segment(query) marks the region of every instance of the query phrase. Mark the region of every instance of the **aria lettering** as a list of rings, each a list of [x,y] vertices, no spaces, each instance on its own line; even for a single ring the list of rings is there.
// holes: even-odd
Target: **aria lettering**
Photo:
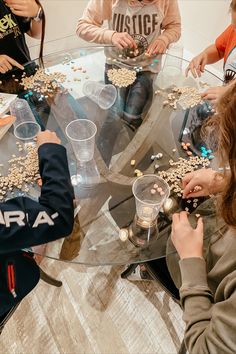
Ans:
[[[0,224],[5,225],[6,228],[8,228],[14,223],[18,224],[18,226],[22,227],[26,225],[25,219],[26,219],[28,224],[28,214],[26,214],[22,211],[9,211],[1,212],[0,210]],[[39,212],[34,221],[32,228],[36,228],[40,225],[45,224],[52,226],[54,225],[54,223],[53,219],[55,219],[60,215],[57,213],[53,214],[51,217],[44,211],[40,211],[42,212]]]

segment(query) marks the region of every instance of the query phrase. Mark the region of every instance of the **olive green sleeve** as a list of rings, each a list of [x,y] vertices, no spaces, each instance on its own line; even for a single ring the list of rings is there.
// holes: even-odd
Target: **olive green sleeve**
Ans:
[[[200,258],[189,258],[184,259],[179,262],[182,280],[182,284],[180,291],[181,302],[184,313],[183,317],[186,324],[185,340],[187,348],[191,354],[228,353],[236,353],[236,337],[235,333],[236,323],[236,271],[226,276],[220,284],[217,290],[218,297],[215,301],[207,283],[206,262]]]

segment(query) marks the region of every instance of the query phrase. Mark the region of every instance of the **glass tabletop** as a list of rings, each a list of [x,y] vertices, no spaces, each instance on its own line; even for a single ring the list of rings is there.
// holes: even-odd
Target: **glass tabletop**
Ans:
[[[1,78],[2,83],[0,91],[15,94],[27,100],[41,129],[48,129],[56,131],[67,150],[70,170],[77,204],[74,229],[69,237],[52,242],[41,252],[39,247],[37,252],[52,258],[90,265],[121,264],[138,263],[163,257],[176,251],[168,245],[171,226],[171,216],[174,211],[187,209],[194,214],[198,213],[200,208],[203,215],[210,218],[216,229],[222,227],[215,218],[212,204],[208,200],[200,199],[190,204],[182,200],[181,195],[172,188],[170,196],[158,216],[156,237],[150,242],[146,240],[144,235],[140,242],[134,241],[132,230],[135,214],[135,203],[131,187],[137,176],[144,174],[161,174],[175,169],[174,162],[195,160],[199,157],[196,167],[201,167],[200,159],[204,160],[203,153],[206,149],[199,133],[201,124],[214,111],[208,102],[197,103],[199,90],[204,91],[207,87],[223,85],[221,79],[206,70],[199,81],[190,77],[186,78],[184,73],[188,64],[186,60],[168,55],[157,56],[149,60],[148,70],[133,63],[118,61],[108,62],[103,47],[88,47],[57,53],[44,57],[45,70],[41,72],[36,60],[26,64],[22,82],[22,73],[17,70]],[[75,119],[88,119],[96,124],[97,129],[94,158],[85,164],[77,161],[74,150],[65,134],[66,126]],[[112,69],[128,69],[135,73],[135,82],[127,87],[118,87],[116,82],[117,99],[109,109],[102,109],[100,103],[86,96],[84,86],[89,81],[104,84],[110,84]],[[16,139],[10,129],[0,141],[2,174],[7,173],[11,156],[25,155],[25,148],[20,153],[16,148]],[[41,189],[36,183],[29,186],[29,191],[15,190],[7,192],[6,199],[25,194],[37,200]],[[37,72],[41,74],[41,84],[33,88],[32,79]],[[52,78],[50,86],[44,85],[45,73]],[[122,79],[125,86],[129,78],[126,71]],[[213,154],[209,151],[209,163],[214,163]],[[210,227],[206,237],[213,233]],[[57,85],[51,84],[58,81]]]

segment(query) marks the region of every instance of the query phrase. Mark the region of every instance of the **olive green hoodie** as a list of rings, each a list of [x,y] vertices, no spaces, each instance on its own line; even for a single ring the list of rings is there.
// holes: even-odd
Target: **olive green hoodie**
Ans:
[[[199,213],[203,216],[204,224],[204,259],[198,258],[192,258],[180,260],[176,253],[167,257],[168,268],[175,283],[180,289],[181,302],[184,313],[183,317],[186,324],[185,342],[190,354],[217,354],[236,353],[236,231],[231,229],[226,226],[221,218],[215,215],[213,199],[210,199],[197,209],[195,213]],[[174,247],[170,241],[168,253],[173,252]],[[190,218],[194,224],[197,219],[193,214]]]

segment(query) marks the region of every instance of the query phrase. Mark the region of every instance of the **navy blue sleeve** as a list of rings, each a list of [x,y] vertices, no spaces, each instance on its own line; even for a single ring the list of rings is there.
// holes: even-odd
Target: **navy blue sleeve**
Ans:
[[[74,194],[70,179],[66,151],[63,146],[56,144],[44,144],[38,149],[40,174],[43,182],[39,202],[34,201],[26,197],[20,197],[12,199],[4,203],[0,203],[0,254],[7,253],[40,244],[49,242],[68,235],[72,232],[74,217],[74,211],[73,204]]]

